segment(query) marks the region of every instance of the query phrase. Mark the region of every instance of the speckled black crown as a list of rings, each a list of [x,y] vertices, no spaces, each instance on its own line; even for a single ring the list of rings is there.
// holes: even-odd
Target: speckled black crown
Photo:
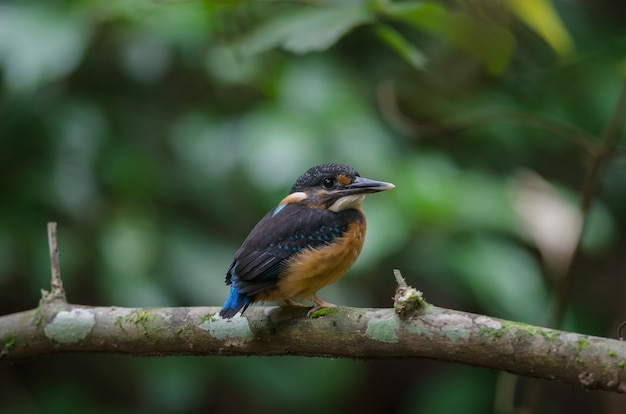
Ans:
[[[333,177],[342,174],[353,177],[361,176],[360,175],[357,170],[349,166],[342,164],[329,163],[312,167],[299,177],[291,189],[290,193],[301,191],[304,189],[320,185],[322,179],[328,177]]]

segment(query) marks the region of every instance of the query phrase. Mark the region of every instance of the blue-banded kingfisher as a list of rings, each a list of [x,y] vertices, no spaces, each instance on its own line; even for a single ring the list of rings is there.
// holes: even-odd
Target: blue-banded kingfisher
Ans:
[[[361,208],[365,195],[394,188],[393,184],[361,177],[355,169],[346,165],[330,163],[312,167],[297,179],[288,195],[262,218],[250,233],[236,253],[226,275],[226,284],[231,286],[229,295],[220,313],[222,318],[231,318],[239,312],[243,313],[251,303],[262,301],[284,301],[289,305],[299,305],[295,300],[305,299],[313,301],[317,305],[309,311],[309,315],[317,309],[336,306],[319,298],[315,292],[336,281],[346,273],[358,258],[364,242],[366,229],[366,218]]]

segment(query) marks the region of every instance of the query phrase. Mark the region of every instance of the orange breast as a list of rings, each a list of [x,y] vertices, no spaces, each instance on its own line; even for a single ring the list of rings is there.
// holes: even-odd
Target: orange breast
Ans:
[[[364,243],[366,228],[365,216],[361,214],[361,219],[351,223],[342,237],[336,238],[328,245],[314,249],[305,249],[289,260],[276,289],[268,293],[265,297],[259,298],[260,300],[277,301],[290,298],[309,299],[320,289],[334,282],[340,278],[347,272],[357,259]]]

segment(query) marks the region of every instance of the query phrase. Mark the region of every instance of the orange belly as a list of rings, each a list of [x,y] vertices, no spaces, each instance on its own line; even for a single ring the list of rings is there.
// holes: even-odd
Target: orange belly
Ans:
[[[305,249],[289,260],[275,290],[269,292],[257,300],[277,301],[291,298],[304,299],[310,299],[317,291],[341,278],[350,268],[357,259],[360,253],[365,239],[366,223],[364,217],[362,219],[351,223],[343,236],[332,241],[329,245],[312,249]]]

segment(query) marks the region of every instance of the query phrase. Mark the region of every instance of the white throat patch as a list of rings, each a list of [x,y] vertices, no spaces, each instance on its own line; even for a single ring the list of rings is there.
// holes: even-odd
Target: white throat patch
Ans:
[[[342,197],[336,201],[330,206],[329,210],[334,212],[338,212],[346,209],[353,208],[355,209],[360,208],[365,197],[365,194],[359,194],[355,195],[350,195]]]

